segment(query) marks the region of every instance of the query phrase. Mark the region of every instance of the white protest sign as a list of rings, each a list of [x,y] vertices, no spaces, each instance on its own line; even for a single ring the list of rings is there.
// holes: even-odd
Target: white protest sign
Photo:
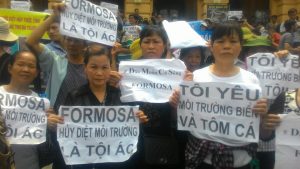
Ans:
[[[275,140],[276,144],[275,157],[275,169],[294,169],[299,168],[300,164],[300,132],[300,116],[295,114],[296,113],[290,113],[287,115],[281,115],[281,121],[280,125],[276,130],[276,136]]]
[[[190,26],[188,22],[184,21],[169,22],[165,20],[162,22],[167,34],[170,41],[171,47],[172,48],[185,48],[199,46],[207,46],[207,41],[206,41]]]
[[[117,16],[118,16],[118,5],[110,3],[105,2],[101,2],[100,4],[101,6],[106,8],[113,12],[114,15]]]
[[[45,111],[49,108],[50,104],[49,100],[47,99],[32,96],[28,96],[13,94],[5,92],[0,92],[0,104],[2,113],[5,119],[6,124],[8,129],[7,130],[6,136],[10,144],[39,144],[45,142],[46,140],[47,117]]]
[[[61,13],[61,17],[60,32],[65,35],[72,37],[86,40],[101,43],[106,45],[113,46],[116,40],[117,32],[117,20],[115,16],[111,11],[106,8],[101,7],[91,3],[85,0],[66,0],[66,6],[65,12]]]
[[[300,77],[300,69],[299,57],[295,55],[289,55],[281,59],[277,58],[273,54],[269,53],[258,53],[248,57],[247,60],[247,66],[248,70],[256,75],[260,81],[263,92],[263,97],[270,99],[274,99],[281,93],[290,89],[294,89],[299,87]]]
[[[133,40],[133,41],[139,38],[140,30],[141,32],[141,27],[137,25],[133,26],[123,26],[123,31],[127,32],[128,35],[131,36],[131,40]]]
[[[57,137],[63,157],[67,165],[112,162],[122,162],[128,160],[131,156],[131,155],[137,151],[137,145],[139,133],[139,121],[135,114],[138,110],[138,106],[91,106],[87,107],[79,106],[60,106],[59,113],[64,119],[64,124],[58,124],[57,133]]]
[[[141,59],[143,60],[125,61],[121,61],[119,68],[120,73],[122,73],[121,86],[120,85],[122,95],[120,100],[123,102],[130,102],[139,101],[155,103],[161,103],[168,102],[171,95],[174,89],[179,86],[180,83],[183,79],[186,68],[185,64],[181,60],[177,59]]]
[[[31,3],[28,1],[11,1],[11,9],[17,10],[30,11]]]
[[[258,142],[259,138],[259,131],[260,117],[252,112],[252,108],[260,97],[261,89],[259,85],[241,84],[232,84],[216,82],[205,82],[201,83],[189,82],[183,82],[180,86],[180,99],[177,110],[178,129],[191,131],[192,134],[201,138],[219,142],[228,145],[235,143],[241,143]]]
[[[236,17],[239,21],[240,20],[243,18],[243,11],[228,11],[228,19],[229,21],[232,17]]]

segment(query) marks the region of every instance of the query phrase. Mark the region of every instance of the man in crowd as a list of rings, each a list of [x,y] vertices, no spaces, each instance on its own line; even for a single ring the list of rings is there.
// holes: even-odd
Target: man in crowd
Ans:
[[[292,20],[296,22],[298,22],[297,17],[297,9],[296,8],[292,8],[288,10],[288,15],[289,19],[287,20]],[[282,33],[286,32],[286,30],[284,24],[286,22],[282,22],[284,23],[281,23],[280,28],[281,29],[279,29],[281,34],[284,34]]]

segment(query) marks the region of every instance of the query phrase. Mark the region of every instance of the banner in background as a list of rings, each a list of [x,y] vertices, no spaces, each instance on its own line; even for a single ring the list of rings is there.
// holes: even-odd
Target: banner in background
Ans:
[[[1,9],[0,12],[0,16],[3,17],[9,22],[10,26],[10,30],[17,35],[21,37],[25,37],[29,36],[36,27],[40,25],[49,14],[45,13],[38,12],[24,11],[15,10],[7,9]],[[49,39],[49,37],[45,34],[43,37],[43,39]]]
[[[107,9],[89,2],[85,0],[66,0],[66,7],[65,11],[61,15],[60,33],[72,37],[86,40],[103,44],[113,46],[116,41],[117,31],[117,20],[115,16],[111,11]]]

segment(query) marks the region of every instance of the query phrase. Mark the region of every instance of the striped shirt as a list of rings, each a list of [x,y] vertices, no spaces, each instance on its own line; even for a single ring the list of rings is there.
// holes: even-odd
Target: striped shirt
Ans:
[[[86,74],[85,76],[84,69],[84,64],[74,64],[69,62],[67,68],[67,73],[63,81],[58,93],[57,98],[54,105],[54,111],[58,113],[59,106],[64,103],[68,93],[73,90],[87,83]]]

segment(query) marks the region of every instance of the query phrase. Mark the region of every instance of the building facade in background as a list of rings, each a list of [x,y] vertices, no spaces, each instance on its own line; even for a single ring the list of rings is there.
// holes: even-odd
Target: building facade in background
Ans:
[[[161,14],[164,18],[173,19],[173,18],[180,19],[192,20],[203,19],[207,17],[207,13],[208,9],[211,4],[217,4],[225,6],[227,5],[229,10],[238,11],[243,11],[244,16],[251,21],[262,20],[268,18],[268,16],[276,14],[278,16],[278,20],[281,21],[288,19],[287,13],[288,9],[293,8],[300,9],[300,0],[102,0],[105,2],[113,3],[119,5],[119,9],[123,11],[126,17],[137,9],[139,10],[139,14],[144,18],[149,18],[153,15]],[[42,11],[50,6],[54,2],[58,2],[61,0],[29,0],[32,2],[33,10],[38,11]],[[0,7],[5,8],[9,8],[11,0],[0,0]],[[100,4],[99,0],[88,0],[96,4]]]

